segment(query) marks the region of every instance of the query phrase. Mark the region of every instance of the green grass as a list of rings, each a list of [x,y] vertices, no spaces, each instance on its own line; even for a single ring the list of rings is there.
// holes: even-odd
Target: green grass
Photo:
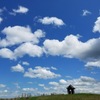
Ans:
[[[73,95],[58,95],[44,96],[32,97],[27,99],[23,98],[19,100],[100,100],[100,95],[96,94],[75,94]]]
[[[31,97],[27,98],[23,98],[9,99],[0,99],[1,100],[100,100],[100,94],[75,94],[73,95],[55,95],[43,96]]]

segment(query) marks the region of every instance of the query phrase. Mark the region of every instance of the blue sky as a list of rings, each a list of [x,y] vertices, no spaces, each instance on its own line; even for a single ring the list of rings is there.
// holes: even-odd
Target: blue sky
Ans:
[[[76,93],[100,93],[100,87],[99,89],[100,81],[99,75],[100,69],[100,46],[99,48],[100,42],[100,11],[99,0],[95,1],[87,0],[89,1],[78,0],[76,1],[68,0],[22,0],[0,0],[0,74],[1,72],[0,79],[0,97],[14,97],[19,96],[23,93],[30,93],[33,95],[39,95],[45,93],[45,94],[56,93],[66,93],[66,87],[71,83],[76,89]]]

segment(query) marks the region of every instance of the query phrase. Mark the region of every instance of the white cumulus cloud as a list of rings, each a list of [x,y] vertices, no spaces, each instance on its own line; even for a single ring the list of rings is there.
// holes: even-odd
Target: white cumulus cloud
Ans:
[[[28,66],[30,65],[28,62],[24,61],[23,60],[22,64]]]
[[[58,17],[44,17],[42,20],[42,18],[38,20],[39,22],[45,25],[47,25],[52,24],[56,26],[60,26],[65,25],[65,24],[62,19],[56,18]]]
[[[8,58],[12,60],[13,58],[14,60],[14,54],[10,49],[6,48],[2,48],[1,50],[0,48],[0,57],[4,58]]]
[[[86,82],[95,82],[95,79],[90,77],[85,76],[81,76],[80,79],[81,81]]]
[[[49,82],[50,85],[55,86],[59,86],[59,83],[55,82]]]
[[[13,9],[13,12],[16,13],[26,13],[30,10],[27,8],[22,6],[18,6],[18,9]]]
[[[95,24],[93,28],[93,32],[99,32],[100,34],[100,18],[99,16],[95,22]]]
[[[24,70],[24,66],[23,68],[20,64],[15,65],[17,66],[12,66],[11,69],[13,72],[22,72],[23,74]]]
[[[99,89],[100,82],[91,77],[85,76],[80,76],[79,78],[75,79],[68,80],[62,79],[60,79],[57,83],[56,81],[50,82],[49,83],[50,87],[49,85],[49,91],[52,91],[52,93],[61,93],[59,94],[64,93],[64,94],[68,92],[66,92],[66,87],[70,85],[70,84],[74,86],[75,88],[75,93],[100,93],[100,87]]]
[[[100,60],[96,61],[93,61],[87,62],[85,66],[89,68],[90,67],[91,68],[92,67],[96,67],[100,68]]]
[[[45,36],[45,33],[41,30],[40,29],[36,30],[33,34],[32,32],[30,28],[30,27],[16,26],[12,26],[14,27],[8,26],[10,27],[5,27],[2,31],[2,32],[6,37],[0,40],[0,47],[3,47],[10,46],[22,43],[27,42],[33,42],[31,43],[35,44],[39,43],[39,39]]]
[[[43,87],[44,87],[44,84],[38,84],[38,86]]]
[[[35,78],[46,79],[50,79],[60,77],[60,75],[58,74],[54,74],[56,73],[52,72],[47,68],[39,66],[36,66],[35,69],[29,68],[27,72],[25,72],[24,77]]]
[[[71,58],[75,58],[83,60],[87,62],[88,61],[90,61],[99,60],[100,56],[100,49],[98,45],[100,45],[100,38],[94,38],[89,40],[85,42],[83,42],[79,40],[79,36],[71,35],[67,36],[66,36],[64,40],[60,41],[55,39],[51,40],[50,39],[46,39],[43,44],[44,46],[44,52],[49,55],[56,56],[61,56]]]
[[[8,58],[9,59],[14,60],[18,58],[20,58],[26,55],[33,57],[41,57],[43,54],[43,48],[37,45],[33,45],[33,44],[29,42],[25,42],[27,43],[24,43],[17,47],[15,50],[11,51],[10,49],[6,48],[4,48],[0,49],[0,57],[4,58]],[[25,62],[23,62],[23,65],[29,65],[29,63]]]
[[[59,82],[61,84],[67,84],[67,81],[63,80],[65,79],[60,79]]]
[[[36,45],[31,44],[33,43],[27,42],[25,43],[24,43],[14,50],[14,54],[16,58],[19,57],[23,57],[24,55],[28,55],[32,57],[40,57],[43,53],[43,52],[42,48]]]

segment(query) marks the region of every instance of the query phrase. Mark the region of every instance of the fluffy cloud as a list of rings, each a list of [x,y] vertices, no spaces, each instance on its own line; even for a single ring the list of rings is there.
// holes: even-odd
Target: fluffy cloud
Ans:
[[[6,48],[2,48],[1,50],[0,48],[0,57],[4,58],[8,58],[12,60],[13,58],[14,60],[14,54],[11,50]]]
[[[30,27],[16,26],[12,26],[14,27],[9,26],[9,27],[4,28],[2,31],[3,34],[7,36],[3,39],[1,40],[0,41],[0,46],[3,47],[10,46],[22,43],[27,42],[33,42],[31,43],[35,44],[39,43],[39,39],[45,36],[45,33],[41,30],[39,29],[33,33],[32,32],[30,28]]]
[[[74,50],[72,49],[75,44],[75,43],[78,44],[75,42],[79,42],[77,41],[77,37],[72,35],[68,36],[67,36],[65,40],[61,41],[57,40],[52,40],[46,39],[43,44],[44,44],[44,52],[47,54],[60,56],[58,55],[66,55],[67,52],[71,50],[66,51],[68,50],[66,49],[71,49]],[[71,44],[73,45],[70,45]],[[66,47],[67,47],[68,48],[66,48]]]
[[[0,57],[5,58],[11,59],[12,60],[16,59],[20,57],[20,58],[24,56],[25,55],[27,55],[33,57],[41,57],[43,53],[43,51],[42,47],[35,45],[34,45],[31,43],[29,42],[25,42],[27,43],[24,43],[18,47],[13,51],[9,50],[11,49],[5,48],[0,49]],[[23,64],[25,65],[26,63],[28,66],[28,63],[24,62]]]
[[[42,20],[42,18],[38,20],[39,22],[45,25],[47,25],[52,24],[56,26],[60,26],[64,25],[64,22],[60,19],[56,17],[44,17]]]
[[[88,62],[87,62],[85,66],[89,68],[90,67],[91,68],[92,67],[96,67],[100,68],[100,60],[96,61],[92,62],[94,61]]]
[[[95,22],[95,24],[93,28],[93,32],[99,32],[100,34],[100,18],[99,16]]]
[[[85,76],[81,76],[80,79],[81,81],[86,82],[95,82],[95,79],[90,77]]]
[[[49,55],[58,56],[62,56],[70,58],[76,58],[86,61],[90,61],[99,60],[100,56],[100,49],[98,45],[100,45],[100,38],[94,38],[89,40],[85,42],[81,42],[79,39],[79,36],[71,35],[68,36],[67,35],[63,41],[55,40],[46,39],[43,44],[44,46],[44,52]]]
[[[81,15],[86,16],[92,14],[91,12],[87,10],[83,10],[83,14]]]
[[[18,9],[13,9],[13,12],[16,13],[26,13],[30,10],[28,8],[21,6],[19,6]]]
[[[49,82],[50,85],[55,86],[59,86],[59,83],[55,82]]]
[[[24,70],[24,66],[23,68],[20,64],[15,65],[17,66],[12,66],[11,69],[13,72],[22,72],[23,74]]]
[[[41,30],[39,29],[33,33],[32,32],[30,28],[30,27],[17,26],[13,26],[13,27],[10,26],[3,29],[2,32],[5,36],[5,38],[1,39],[0,42],[0,47],[4,47],[11,46],[18,44],[19,45],[15,50],[11,51],[10,49],[6,48],[4,48],[0,49],[0,56],[4,58],[15,59],[19,57],[22,57],[27,54],[28,55],[32,57],[38,57],[42,56],[43,53],[45,53],[49,55],[56,56],[61,56],[71,58],[75,58],[83,60],[87,62],[86,66],[90,66],[91,64],[89,63],[92,63],[92,66],[93,66],[97,65],[98,68],[97,61],[98,63],[100,59],[100,49],[98,45],[100,45],[100,38],[94,38],[89,40],[85,42],[83,42],[79,40],[79,36],[72,35],[66,36],[64,40],[60,41],[56,39],[50,40],[51,39],[46,39],[43,43],[43,47],[41,47],[35,44],[39,43],[39,39],[45,36],[45,33]],[[93,63],[94,63],[96,64],[93,65]],[[51,69],[53,69],[52,67]]]
[[[75,91],[77,93],[100,93],[100,87],[99,89],[100,82],[96,81],[94,78],[85,76],[81,76],[80,78],[76,79],[68,80],[60,79],[59,82],[48,82],[50,83],[48,84],[52,86],[49,86],[49,91],[52,91],[52,93],[66,93],[66,87],[70,85],[71,84],[76,88]]]
[[[27,72],[25,72],[24,77],[35,78],[48,79],[50,79],[60,77],[60,75],[58,74],[54,74],[56,73],[52,72],[47,68],[39,66],[36,66],[35,69],[29,68]]]
[[[55,55],[61,55],[62,51],[63,47],[62,49],[62,42],[61,42],[58,40],[52,40],[46,39],[43,44],[44,44],[44,50],[46,54]]]
[[[91,77],[85,76],[80,76],[79,78],[67,80],[65,79],[61,79],[57,81],[52,81],[47,84],[48,83],[44,84],[38,84],[39,87],[35,88],[31,87],[25,87],[21,88],[21,86],[19,90],[17,87],[17,91],[16,89],[14,93],[12,89],[11,91],[6,89],[2,91],[0,91],[0,97],[2,93],[2,96],[6,96],[4,95],[5,93],[7,97],[8,96],[10,95],[12,97],[17,96],[21,96],[22,93],[27,93],[25,94],[30,93],[32,93],[30,94],[37,96],[35,95],[48,94],[54,93],[59,94],[66,94],[67,92],[66,87],[70,85],[71,83],[75,88],[75,93],[98,93],[99,95],[100,91],[100,87],[99,89],[100,83],[100,82]],[[39,89],[40,87],[44,89],[41,91],[41,89]],[[20,86],[17,84],[15,84],[15,86]]]
[[[0,17],[0,24],[3,20],[4,19]]]
[[[40,57],[43,53],[43,52],[42,48],[36,45],[31,44],[33,43],[28,42],[26,43],[24,43],[14,50],[14,54],[16,58],[18,57],[22,57],[27,54],[28,55],[32,57]]]
[[[24,61],[23,60],[22,64],[28,66],[30,65],[28,62]]]
[[[15,32],[14,36],[13,33],[14,30],[9,32],[9,27],[6,31],[7,35],[6,38],[1,40],[0,42],[0,46],[8,46],[12,45],[17,44],[21,44],[17,47],[15,50],[11,51],[10,49],[6,48],[4,48],[0,49],[0,56],[4,58],[6,58],[15,59],[19,57],[23,57],[24,55],[28,55],[32,57],[41,57],[43,53],[47,54],[48,55],[57,56],[61,56],[69,58],[75,58],[80,59],[86,62],[94,62],[91,64],[98,62],[99,62],[100,58],[100,49],[98,45],[100,45],[100,38],[94,38],[89,40],[85,42],[83,42],[79,40],[79,36],[71,35],[66,36],[64,40],[61,41],[54,39],[53,40],[47,39],[43,42],[43,47],[41,47],[35,44],[39,42],[39,38],[44,37],[44,32],[40,30],[37,30],[33,35],[29,29],[31,28],[20,27],[19,29],[18,27],[18,32]],[[24,31],[22,32],[26,32],[24,35],[21,35],[22,31],[23,29]],[[90,63],[89,63],[85,66],[90,66]],[[20,34],[16,34],[19,33],[20,31]],[[6,29],[2,30],[5,31],[5,30]],[[27,33],[26,30],[27,31],[29,32]],[[96,64],[95,64],[95,65],[99,66]],[[55,68],[50,68],[53,69]]]
[[[37,84],[41,87],[44,87],[44,84]]]
[[[7,48],[1,48],[0,51],[0,56],[4,58],[15,59],[19,57],[22,57],[27,54],[28,55],[32,57],[37,57],[35,56],[40,57],[42,55],[43,51],[42,47],[37,46],[36,44],[38,44],[40,39],[41,38],[45,36],[45,33],[41,30],[39,29],[33,33],[31,31],[30,27],[17,26],[13,26],[13,27],[10,26],[5,28],[2,31],[2,32],[5,36],[5,38],[1,39],[0,42],[0,47],[5,47]],[[10,46],[14,46],[17,45],[17,49],[16,47],[14,51],[13,49],[13,51],[8,48],[7,49],[8,45],[10,48]]]
[[[60,85],[61,84],[65,84],[66,86],[67,82],[63,79],[59,80]]]

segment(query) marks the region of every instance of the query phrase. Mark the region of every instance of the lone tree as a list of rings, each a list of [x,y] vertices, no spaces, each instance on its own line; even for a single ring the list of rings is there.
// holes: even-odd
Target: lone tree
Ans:
[[[70,85],[66,88],[69,95],[70,94],[74,94],[76,92],[74,90],[76,89],[71,85]]]

